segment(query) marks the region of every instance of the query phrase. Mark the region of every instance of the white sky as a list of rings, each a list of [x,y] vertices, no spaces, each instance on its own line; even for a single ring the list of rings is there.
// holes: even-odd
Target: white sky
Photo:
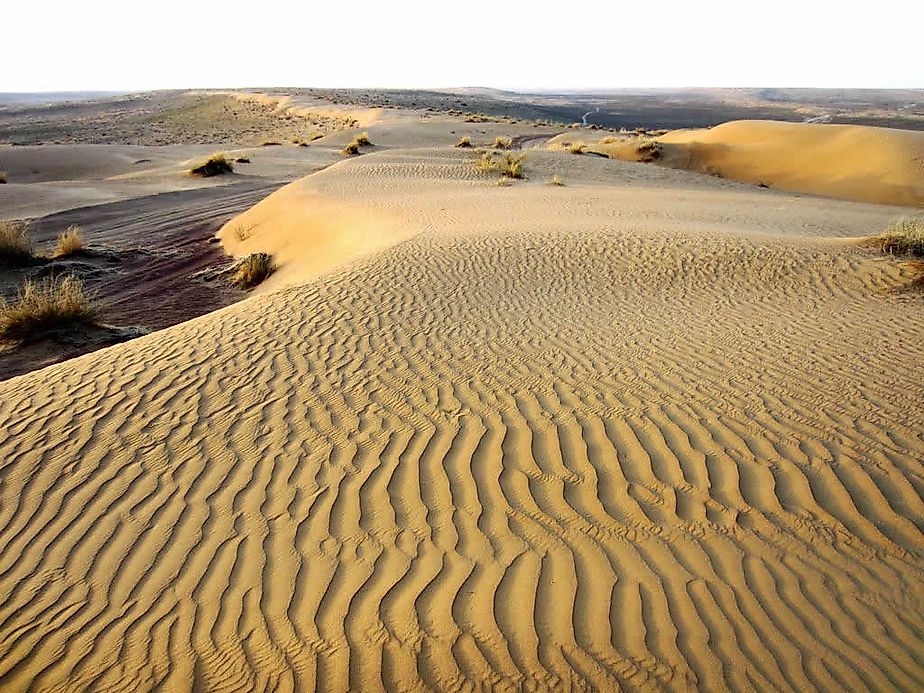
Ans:
[[[159,88],[271,86],[577,88],[700,86],[924,87],[924,54],[921,47],[924,0],[831,1],[827,0],[719,0],[543,3],[514,0],[469,0],[463,3],[409,0],[396,1],[166,0],[3,0],[0,15],[4,63],[0,68],[0,91],[99,90],[139,90]]]

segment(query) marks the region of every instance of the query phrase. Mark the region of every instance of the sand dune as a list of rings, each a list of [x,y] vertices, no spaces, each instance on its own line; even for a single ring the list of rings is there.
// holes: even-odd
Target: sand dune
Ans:
[[[283,189],[225,228],[222,242],[280,253],[277,290],[143,338],[0,384],[0,686],[7,689],[208,690],[627,689],[658,690],[914,690],[922,687],[922,456],[924,452],[924,317],[918,297],[890,291],[902,284],[902,268],[831,237],[866,235],[905,213],[903,209],[787,195],[668,169],[544,152],[530,153],[529,181],[504,188],[474,171],[469,154],[449,148],[375,153],[344,162]],[[342,254],[336,216],[368,220]],[[243,242],[230,229],[243,221],[254,227]],[[545,185],[552,173],[564,177],[565,188]]]
[[[771,121],[733,121],[705,130],[678,130],[657,138],[663,145],[664,161],[669,165],[795,192],[803,192],[859,201],[924,207],[924,132],[848,125],[786,123]]]

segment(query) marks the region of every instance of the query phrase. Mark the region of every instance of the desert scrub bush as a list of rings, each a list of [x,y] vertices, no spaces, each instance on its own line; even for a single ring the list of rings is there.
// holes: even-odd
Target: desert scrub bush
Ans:
[[[341,151],[342,155],[351,156],[359,154],[359,144],[358,146],[355,141],[346,145]]]
[[[373,146],[370,140],[367,132],[363,132],[354,138],[354,142],[360,147],[365,146]]]
[[[233,165],[226,157],[224,153],[214,153],[205,161],[189,170],[194,175],[198,175],[204,177],[210,177],[233,172]]]
[[[894,255],[905,255],[924,256],[924,219],[906,219],[897,223],[882,233],[869,239],[868,244],[883,253]]]
[[[498,149],[509,149],[512,145],[512,140],[509,138],[503,138],[497,135],[493,142],[493,148]]]
[[[85,246],[81,228],[77,225],[72,225],[58,235],[56,246],[54,251],[51,257],[58,258],[62,258],[72,256],[80,253],[85,250]]]
[[[27,222],[13,221],[0,221],[0,265],[28,264],[34,258],[34,248],[29,232],[29,228]]]
[[[638,144],[635,151],[638,162],[650,162],[660,158],[662,153],[662,149],[660,143],[649,140]]]
[[[455,147],[460,148],[471,148],[472,146],[470,137],[464,136],[459,139]]]
[[[514,179],[521,179],[525,178],[523,170],[523,162],[526,156],[525,154],[515,156],[508,152],[503,157],[495,158],[489,153],[483,153],[479,158],[475,160],[475,165],[478,170],[485,173],[498,172],[505,178]]]
[[[569,150],[570,154],[579,155],[585,154],[584,153],[585,144],[577,142],[570,145]]]
[[[232,283],[244,289],[252,288],[260,284],[275,271],[275,263],[271,255],[264,253],[254,253],[246,256],[236,263],[234,273],[232,277]]]
[[[55,329],[69,326],[97,324],[98,311],[79,278],[69,275],[63,278],[47,279],[40,282],[27,281],[13,301],[0,299],[0,341],[29,342]]]
[[[555,175],[548,181],[549,185],[556,186],[564,186],[562,179],[557,175]]]

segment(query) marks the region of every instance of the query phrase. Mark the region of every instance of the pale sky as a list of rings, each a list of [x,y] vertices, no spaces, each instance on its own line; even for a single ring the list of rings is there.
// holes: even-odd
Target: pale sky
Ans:
[[[272,86],[574,88],[754,86],[924,88],[924,54],[921,49],[924,0],[879,0],[872,2],[815,0],[615,2],[598,1],[544,3],[515,0],[470,0],[461,4],[418,0],[366,2],[253,0],[249,2],[185,0],[121,1],[105,0],[5,0],[0,15],[4,52],[0,91],[144,90],[160,88]]]

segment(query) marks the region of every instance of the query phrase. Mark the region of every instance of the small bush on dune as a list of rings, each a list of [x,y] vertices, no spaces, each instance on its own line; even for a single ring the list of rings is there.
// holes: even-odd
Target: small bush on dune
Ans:
[[[466,136],[462,136],[458,142],[455,146],[458,148],[471,148],[472,146],[471,139]]]
[[[31,341],[57,328],[75,325],[91,325],[97,323],[98,311],[85,291],[82,282],[74,276],[67,276],[62,279],[47,279],[41,282],[27,281],[14,301],[10,302],[0,298],[0,339],[7,341]]]
[[[28,263],[34,258],[34,248],[28,230],[28,223],[16,221],[0,221],[0,264],[17,264]]]
[[[570,146],[569,150],[571,154],[580,155],[584,154],[584,143],[574,143]]]
[[[194,167],[190,171],[192,174],[204,177],[210,177],[233,172],[233,164],[228,161],[224,153],[217,153],[212,155],[204,162]]]
[[[564,184],[562,180],[558,175],[554,175],[549,181],[549,185],[556,186],[564,186]]]
[[[512,145],[512,140],[508,138],[503,138],[499,136],[495,138],[492,146],[496,149],[509,149]]]
[[[662,153],[662,149],[660,143],[653,141],[646,141],[636,146],[636,154],[638,162],[650,162],[659,159]]]
[[[526,156],[525,153],[515,157],[510,153],[505,154],[504,157],[496,159],[489,153],[484,153],[474,162],[477,169],[484,173],[499,172],[503,177],[511,179],[521,179],[525,177],[523,170],[523,162]]]
[[[271,255],[264,253],[254,253],[245,257],[238,262],[232,279],[233,283],[241,288],[248,289],[257,286],[275,271],[275,263]]]
[[[60,233],[57,239],[56,247],[53,253],[53,258],[62,258],[81,253],[85,250],[85,246],[80,227],[76,225],[71,225],[64,231]]]
[[[349,156],[351,156],[359,154],[359,144],[358,146],[355,141],[346,145],[341,151],[342,154]]]
[[[924,256],[924,219],[908,219],[897,223],[883,233],[873,237],[869,240],[869,244],[881,252],[893,255],[907,255]]]
[[[360,147],[365,146],[373,146],[370,140],[367,132],[364,132],[354,138],[354,142]]]

